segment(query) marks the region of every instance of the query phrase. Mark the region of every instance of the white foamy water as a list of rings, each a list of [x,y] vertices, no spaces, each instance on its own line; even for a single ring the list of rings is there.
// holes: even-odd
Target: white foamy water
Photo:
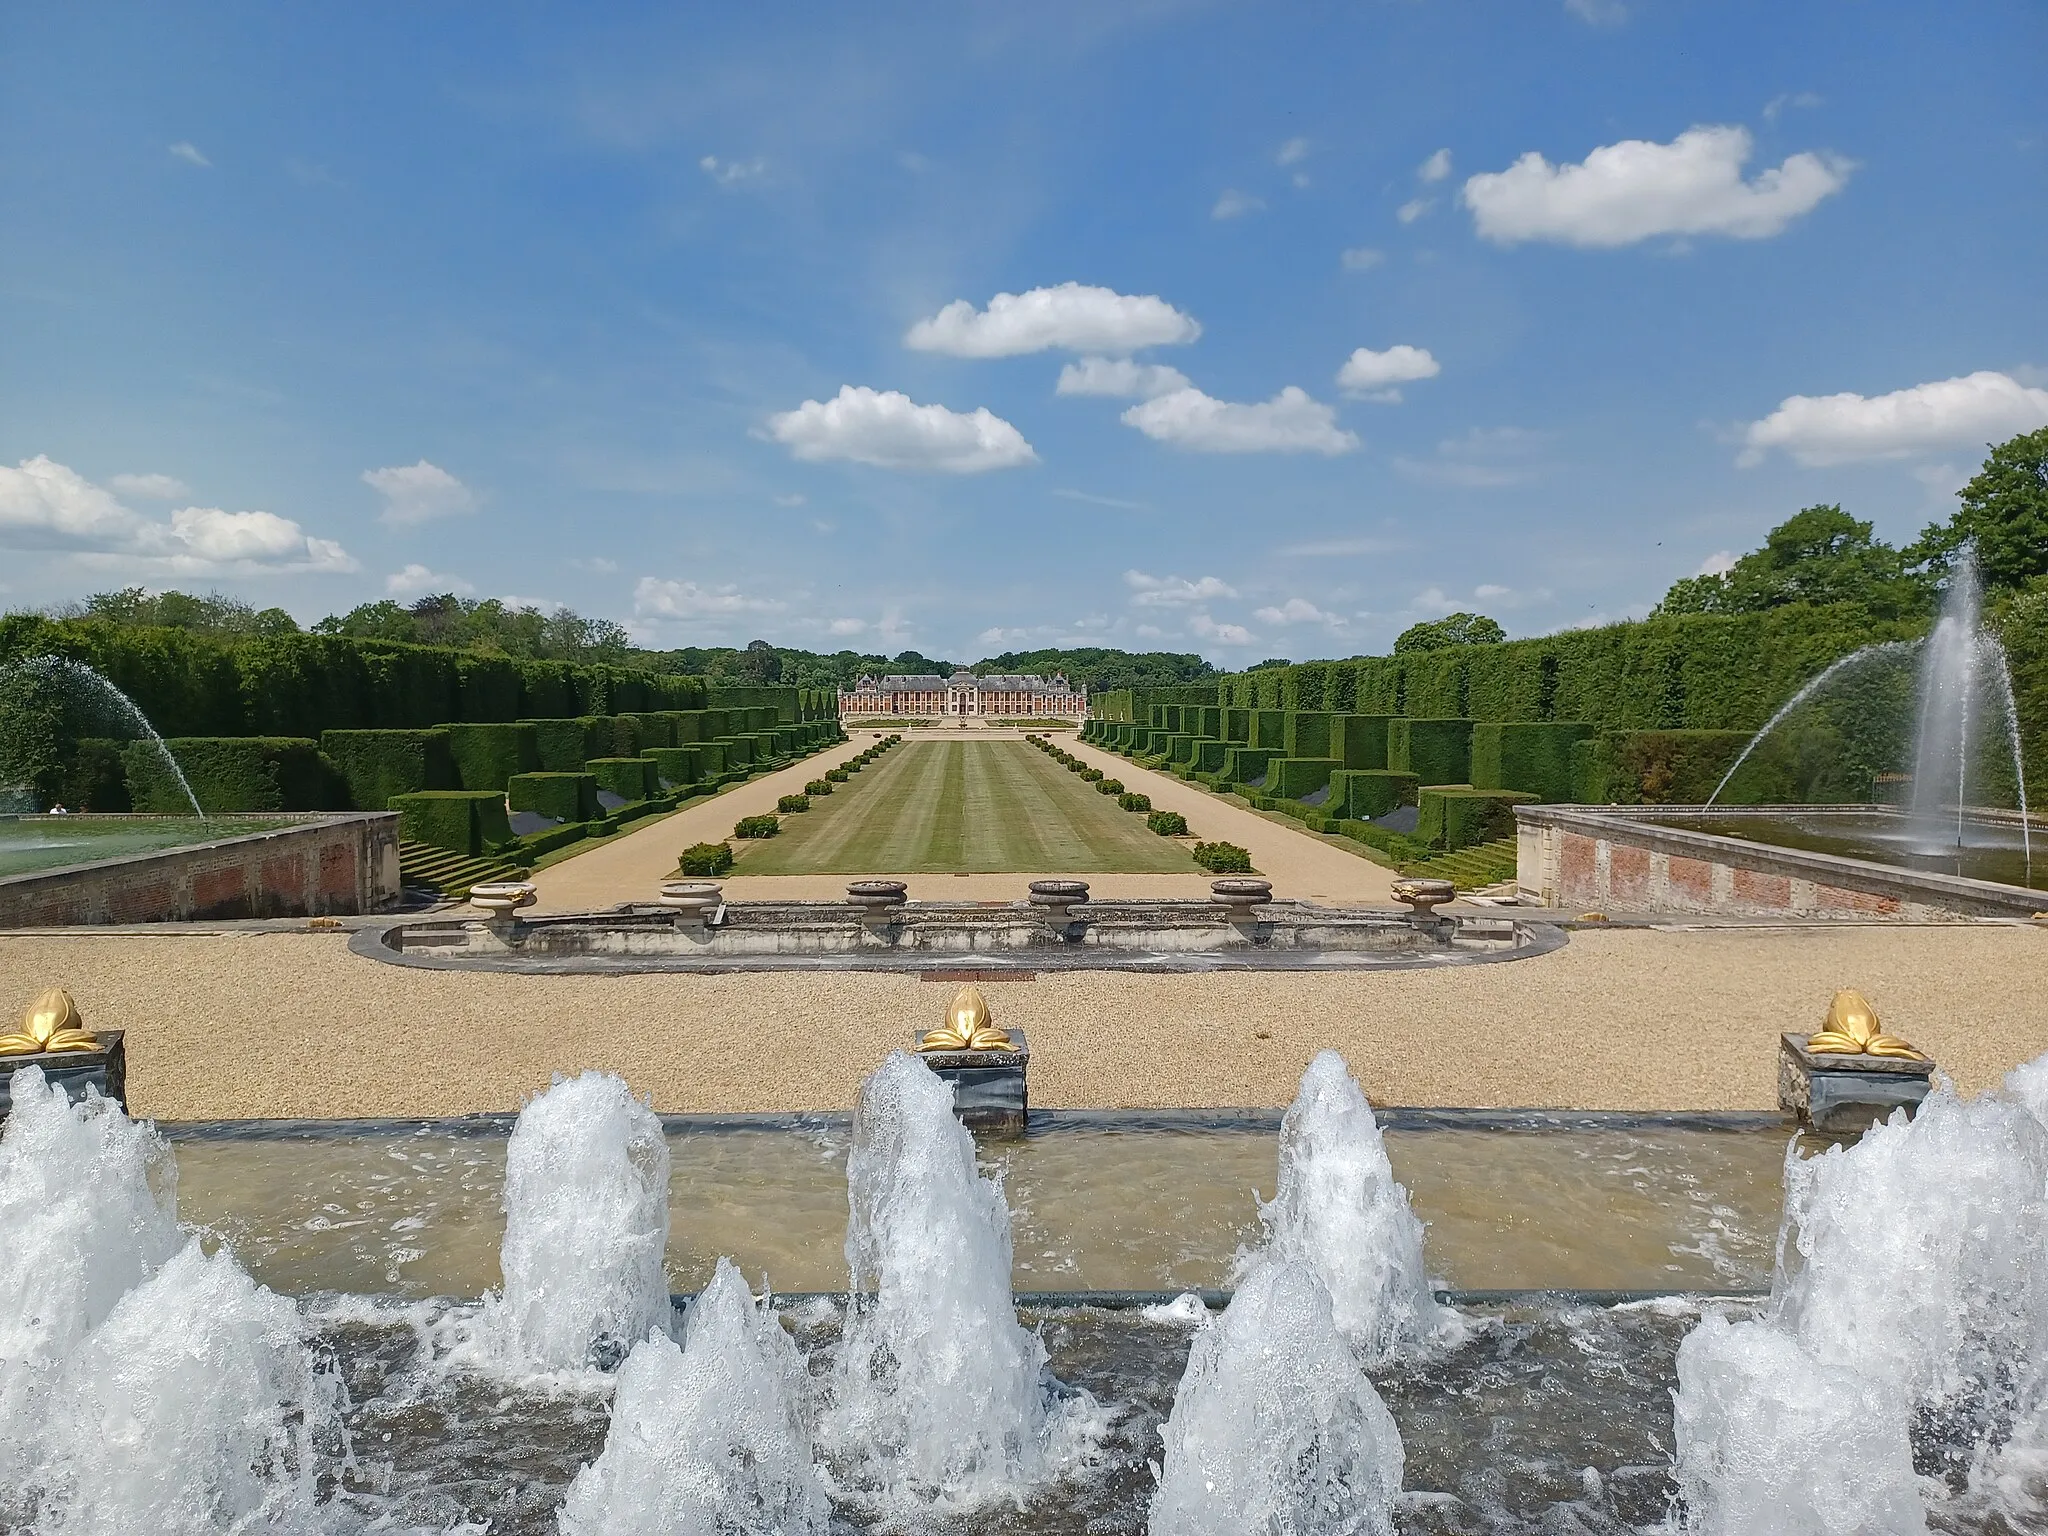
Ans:
[[[857,1104],[848,1167],[849,1222],[846,1249],[854,1294],[820,1437],[853,1489],[887,1507],[966,1507],[1019,1498],[1084,1455],[1101,1414],[1087,1393],[1061,1394],[1047,1376],[1043,1344],[1017,1322],[1011,1292],[1012,1243],[1009,1216],[999,1185],[978,1175],[972,1138],[953,1115],[951,1088],[914,1056],[896,1051],[865,1081]]]
[[[226,1250],[208,1258],[195,1239],[169,1260],[155,1276],[127,1293],[86,1340],[59,1387],[47,1431],[62,1453],[50,1477],[51,1509],[40,1529],[56,1536],[213,1536],[226,1531],[311,1532],[322,1528],[315,1478],[322,1454],[342,1448],[338,1386],[314,1367],[294,1305],[251,1281]]]
[[[1260,1212],[1268,1236],[1264,1256],[1300,1263],[1315,1273],[1327,1289],[1339,1332],[1371,1362],[1456,1345],[1466,1334],[1461,1315],[1433,1300],[1423,1258],[1424,1227],[1412,1212],[1404,1188],[1395,1180],[1373,1112],[1340,1053],[1325,1049],[1309,1065],[1281,1127],[1277,1194]],[[1240,1262],[1240,1270],[1257,1260],[1256,1254]]]
[[[1691,1530],[1747,1536],[1924,1530],[1923,1500],[2003,1472],[2012,1501],[2027,1498],[2026,1448],[2048,1405],[2048,1129],[2016,1094],[1989,1094],[1965,1103],[1944,1082],[1908,1122],[1901,1113],[1866,1132],[1858,1144],[1787,1162],[1785,1223],[1772,1302],[1754,1325],[1704,1324],[1680,1351],[1676,1463]],[[1859,1465],[1850,1446],[1868,1447],[1862,1500],[1794,1497],[1800,1465],[1824,1483],[1828,1464]],[[1943,1480],[1915,1485],[1913,1463]],[[1861,1526],[1839,1511],[1869,1509]],[[1899,1449],[1911,1436],[1911,1451],[1902,1467]]]
[[[558,1081],[522,1109],[507,1146],[503,1202],[507,1220],[501,1251],[503,1291],[486,1302],[485,1327],[504,1363],[544,1371],[571,1371],[612,1365],[652,1333],[666,1332],[671,1312],[664,1262],[669,1230],[669,1152],[658,1117],[618,1077],[594,1071]]]
[[[1389,1536],[1405,1457],[1397,1426],[1338,1328],[1329,1294],[1312,1269],[1300,1263],[1261,1256],[1244,1271],[1229,1308],[1197,1333],[1168,1421],[1161,1431],[1165,1451],[1148,1523],[1149,1536],[1238,1536],[1250,1532],[1289,1536]]]
[[[801,1413],[806,1374],[801,1354],[770,1307],[756,1304],[738,1270],[721,1257],[713,1278],[690,1309],[683,1347],[658,1333],[639,1342],[618,1373],[610,1427],[602,1454],[576,1476],[559,1517],[561,1536],[665,1536],[672,1532],[716,1532],[723,1536],[821,1536],[830,1514]]]
[[[0,1134],[0,1513],[6,1509],[8,1488],[19,1489],[52,1441],[45,1419],[51,1392],[91,1331],[105,1321],[123,1296],[173,1256],[182,1241],[176,1218],[176,1161],[152,1127],[129,1120],[114,1102],[93,1096],[75,1105],[36,1066],[17,1071],[12,1084],[12,1109]]]

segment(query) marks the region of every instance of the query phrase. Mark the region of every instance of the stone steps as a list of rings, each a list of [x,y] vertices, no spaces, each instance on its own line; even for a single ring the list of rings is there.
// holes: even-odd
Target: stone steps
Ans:
[[[495,880],[523,879],[528,872],[525,867],[506,860],[489,856],[475,857],[417,842],[402,840],[399,847],[402,884],[431,890],[449,898],[464,899],[475,885]]]

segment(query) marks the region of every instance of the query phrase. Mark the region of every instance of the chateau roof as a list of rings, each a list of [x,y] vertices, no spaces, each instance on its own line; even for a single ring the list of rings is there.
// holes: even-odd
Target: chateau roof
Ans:
[[[1048,680],[1042,676],[1009,674],[978,676],[963,671],[954,673],[950,681],[935,674],[899,674],[883,676],[878,680],[863,677],[862,684],[872,684],[881,693],[944,691],[949,685],[976,686],[983,692],[1049,692],[1070,691],[1064,676]]]

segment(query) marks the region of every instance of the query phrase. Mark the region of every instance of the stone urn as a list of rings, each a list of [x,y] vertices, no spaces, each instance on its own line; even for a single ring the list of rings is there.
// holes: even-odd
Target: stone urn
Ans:
[[[1454,883],[1445,879],[1412,877],[1398,880],[1392,884],[1392,895],[1396,901],[1410,908],[1410,922],[1419,929],[1435,932],[1449,920],[1436,914],[1435,907],[1454,901],[1457,893]]]
[[[901,908],[907,903],[907,886],[905,882],[892,880],[862,880],[848,883],[846,901],[860,911],[863,921],[871,925],[887,925],[897,920]]]
[[[1259,917],[1259,909],[1272,901],[1272,886],[1269,880],[1247,877],[1224,877],[1211,882],[1211,902],[1224,908],[1226,919],[1237,926],[1256,922]]]
[[[664,882],[659,889],[658,903],[673,914],[674,924],[678,931],[703,931],[723,904],[722,887],[716,882],[692,881]]]
[[[477,884],[471,888],[468,897],[469,904],[483,911],[492,924],[514,923],[517,912],[537,902],[537,888],[528,881],[493,881]]]
[[[1046,879],[1030,882],[1027,902],[1044,916],[1046,920],[1066,936],[1073,922],[1071,908],[1086,902],[1089,896],[1089,885],[1086,881],[1063,879]]]
[[[125,1051],[123,1030],[87,1030],[74,1000],[66,990],[52,987],[30,1002],[17,1028],[0,1036],[0,1121],[11,1110],[13,1081],[19,1072],[31,1066],[40,1068],[47,1083],[61,1087],[70,1099],[82,1099],[88,1086],[125,1108]]]

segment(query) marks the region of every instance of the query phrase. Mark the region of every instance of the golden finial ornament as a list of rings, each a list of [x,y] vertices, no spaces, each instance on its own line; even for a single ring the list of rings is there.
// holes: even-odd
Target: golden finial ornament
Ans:
[[[1860,992],[1845,989],[1835,994],[1820,1030],[1808,1038],[1805,1049],[1811,1054],[1866,1055],[1920,1061],[1929,1059],[1905,1040],[1884,1032],[1874,1008]]]
[[[64,988],[53,987],[36,997],[29,1005],[17,1030],[0,1036],[0,1057],[66,1052],[86,1052],[99,1050],[98,1038],[85,1028],[75,1001]]]
[[[1009,1034],[993,1024],[986,999],[977,987],[969,985],[962,988],[952,1001],[944,1025],[925,1034],[917,1048],[920,1052],[974,1050],[1011,1050],[1016,1048]]]

